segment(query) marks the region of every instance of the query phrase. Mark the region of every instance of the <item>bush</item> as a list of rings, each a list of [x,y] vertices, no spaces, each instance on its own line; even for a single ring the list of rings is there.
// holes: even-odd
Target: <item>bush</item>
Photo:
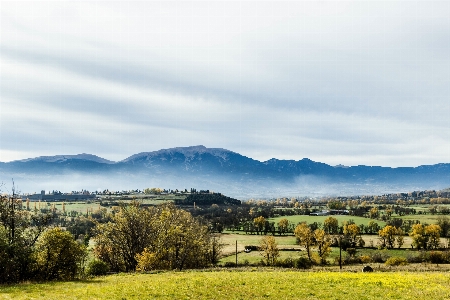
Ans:
[[[312,263],[308,258],[304,257],[301,257],[295,260],[294,261],[294,267],[298,269],[308,269],[312,267]]]
[[[417,255],[408,254],[407,259],[408,263],[421,263],[429,260],[428,255],[428,253],[424,251],[422,251]]]
[[[378,263],[383,263],[387,261],[390,257],[388,254],[383,251],[375,251],[371,256],[373,262]]]
[[[430,251],[429,253],[428,260],[429,262],[437,264],[442,263],[448,262],[446,260],[446,256],[444,252],[440,251]]]
[[[385,264],[389,266],[396,266],[403,265],[407,265],[408,263],[407,259],[403,257],[390,257],[390,258],[386,260]]]
[[[109,271],[109,265],[106,263],[100,260],[96,260],[96,259],[90,262],[87,267],[86,274],[92,276],[99,276],[106,275]]]
[[[234,267],[237,265],[233,262],[225,262],[224,267],[228,268],[230,267]]]
[[[275,266],[286,268],[294,268],[295,266],[295,262],[292,258],[288,257],[289,258],[277,260]]]
[[[360,256],[359,258],[361,262],[361,263],[365,264],[370,263],[374,262],[373,261],[371,257],[367,255],[362,255],[364,256]]]

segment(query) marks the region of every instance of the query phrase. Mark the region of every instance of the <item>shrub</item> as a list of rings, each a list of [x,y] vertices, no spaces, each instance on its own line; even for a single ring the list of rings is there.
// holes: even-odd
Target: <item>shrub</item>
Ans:
[[[441,263],[445,263],[446,261],[446,257],[442,251],[430,251],[429,253],[428,260],[429,262],[437,264]]]
[[[312,267],[312,263],[308,258],[304,257],[301,257],[295,260],[294,261],[294,267],[298,269],[308,269]]]
[[[373,262],[373,261],[371,257],[367,255],[362,255],[364,256],[360,256],[359,258],[361,262],[361,263],[365,264]]]
[[[225,262],[224,267],[228,267],[226,268],[230,267],[234,267],[237,265],[233,262]]]
[[[279,267],[288,268],[293,268],[295,267],[295,263],[293,259],[289,257],[285,259],[283,259],[277,260],[276,264],[275,265]]]
[[[92,276],[97,276],[106,275],[109,271],[109,265],[106,263],[100,260],[95,259],[90,262],[87,267],[86,274]]]
[[[408,263],[421,263],[429,260],[428,256],[430,255],[427,252],[423,251],[422,251],[417,255],[408,254],[407,259]]]
[[[375,251],[371,256],[373,262],[378,263],[383,263],[387,261],[390,257],[388,254],[383,251]]]
[[[390,258],[386,260],[385,264],[389,266],[393,266],[406,265],[408,264],[407,259],[403,257],[390,257]]]

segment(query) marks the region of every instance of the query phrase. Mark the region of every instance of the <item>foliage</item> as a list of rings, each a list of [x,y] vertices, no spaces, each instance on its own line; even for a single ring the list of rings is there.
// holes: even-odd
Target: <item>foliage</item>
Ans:
[[[319,258],[319,259],[318,263],[322,264],[326,264],[326,260],[327,258],[330,254],[332,250],[331,247],[331,239],[330,237],[324,230],[320,229],[316,229],[314,232],[315,245],[317,249],[317,254]]]
[[[128,205],[122,205],[120,212],[114,215],[111,222],[96,225],[94,238],[97,244],[94,250],[96,257],[108,263],[112,271],[130,271],[138,270],[199,268],[208,266],[217,262],[220,251],[220,242],[209,234],[207,227],[202,225],[187,212],[176,208],[173,204],[169,204],[146,208],[140,208],[138,201]]]
[[[426,249],[427,243],[427,238],[425,235],[425,227],[421,224],[416,224],[412,226],[412,230],[409,234],[412,239],[412,246],[419,250],[423,248],[424,249]]]
[[[266,264],[272,266],[276,264],[277,258],[280,256],[278,246],[274,237],[272,236],[265,236],[261,239],[259,249],[260,247],[261,254],[264,258]]]
[[[82,264],[86,256],[86,250],[84,246],[77,243],[69,232],[65,231],[58,227],[56,227],[45,231],[39,238],[36,244],[36,248],[34,253],[36,262],[36,269],[40,278],[46,280],[52,280],[56,279],[63,280],[70,280],[75,278],[82,268]]]
[[[399,248],[403,245],[404,241],[404,233],[402,229],[389,225],[387,225],[382,229],[378,232],[380,239],[381,243],[381,247],[386,247],[389,249],[393,249],[396,244]]]
[[[280,220],[277,225],[278,225],[279,233],[282,234],[287,233],[289,229],[290,225],[290,223],[288,219],[284,218]]]
[[[328,234],[338,234],[339,232],[339,227],[338,220],[335,218],[330,216],[324,220],[323,227],[324,231]]]
[[[214,204],[223,205],[241,205],[241,201],[233,198],[228,197],[219,193],[192,193],[184,199],[176,199],[175,202],[178,205],[193,205],[194,203],[197,205],[210,205]]]
[[[440,240],[441,228],[439,225],[435,224],[432,224],[425,227],[425,233],[428,237],[428,241],[427,248],[430,249],[435,249],[439,248]]]
[[[52,218],[50,214],[42,214],[36,211],[31,212],[22,207],[22,200],[17,198],[13,191],[13,195],[7,196],[0,196],[0,283],[6,283],[17,282],[32,279],[35,275],[33,268],[35,261],[33,254],[36,241]]]
[[[92,276],[98,276],[105,275],[109,272],[109,268],[108,264],[100,260],[96,259],[93,260],[89,262],[87,267],[86,274]]]
[[[314,236],[312,231],[309,226],[305,223],[298,224],[294,231],[295,236],[299,244],[300,245],[304,247],[307,253],[308,258],[312,263],[311,251],[314,244]]]
[[[403,257],[391,257],[387,259],[385,263],[386,265],[391,266],[407,265],[408,263],[407,259]]]

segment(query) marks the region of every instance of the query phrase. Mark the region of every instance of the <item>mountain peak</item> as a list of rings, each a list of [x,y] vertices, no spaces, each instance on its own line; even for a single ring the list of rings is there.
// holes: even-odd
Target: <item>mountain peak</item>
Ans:
[[[64,162],[68,160],[73,160],[71,159],[80,160],[93,161],[98,163],[111,164],[115,163],[115,162],[105,159],[95,155],[83,153],[82,154],[70,155],[64,155],[46,156],[42,156],[34,158],[30,158],[21,160],[14,161],[17,162],[40,162],[57,163]]]

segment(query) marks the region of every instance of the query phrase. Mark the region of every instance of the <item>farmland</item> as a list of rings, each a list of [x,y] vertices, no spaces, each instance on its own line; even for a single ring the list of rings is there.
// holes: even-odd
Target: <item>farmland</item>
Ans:
[[[297,224],[302,222],[306,222],[307,224],[311,224],[315,222],[323,224],[324,220],[330,216],[322,216],[300,215],[294,215],[292,216],[286,216],[273,218],[268,220],[277,223],[282,219],[288,219],[292,223]],[[353,216],[347,215],[333,215],[333,218],[336,218],[341,225],[345,221],[353,220],[354,223],[358,225],[362,224],[367,225],[370,219],[362,217]],[[378,220],[376,222],[382,227],[386,225],[386,222]]]
[[[344,272],[312,272],[280,271],[276,269],[258,269],[254,268],[235,271],[214,270],[207,271],[165,272],[150,274],[120,274],[101,277],[91,280],[67,282],[51,282],[39,284],[29,283],[6,286],[0,286],[0,299],[144,299],[350,299],[446,299],[450,297],[450,274],[441,272],[425,273],[391,272],[360,273]]]

